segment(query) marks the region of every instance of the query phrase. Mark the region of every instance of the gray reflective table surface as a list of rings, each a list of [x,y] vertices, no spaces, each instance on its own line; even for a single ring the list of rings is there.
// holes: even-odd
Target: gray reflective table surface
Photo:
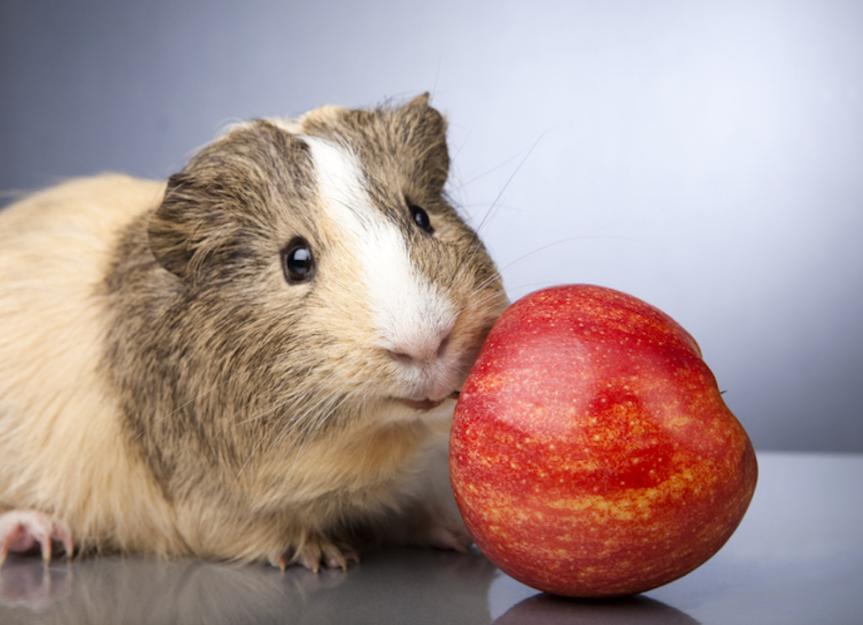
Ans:
[[[760,482],[751,507],[736,534],[714,558],[682,579],[633,599],[599,602],[565,600],[538,593],[503,574],[481,556],[408,549],[367,553],[361,565],[345,573],[329,571],[316,575],[294,568],[284,574],[264,566],[238,566],[187,560],[168,562],[147,558],[90,558],[68,564],[60,560],[45,571],[37,557],[11,557],[0,573],[0,623],[150,624],[187,623],[242,625],[280,623],[324,624],[357,623],[381,625],[441,623],[446,625],[603,623],[710,624],[863,624],[858,602],[863,594],[863,455],[759,454]]]

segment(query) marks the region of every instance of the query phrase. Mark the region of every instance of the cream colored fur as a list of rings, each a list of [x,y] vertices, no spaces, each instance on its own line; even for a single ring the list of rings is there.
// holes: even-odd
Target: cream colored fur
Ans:
[[[139,213],[159,203],[164,184],[117,175],[102,176],[71,181],[32,196],[0,212],[0,510],[31,508],[56,515],[68,522],[77,540],[94,545],[106,544],[129,550],[146,548],[164,552],[175,551],[181,543],[171,507],[167,505],[145,467],[128,450],[121,435],[118,406],[97,370],[102,357],[103,309],[95,295],[106,272],[112,246],[120,229]]]

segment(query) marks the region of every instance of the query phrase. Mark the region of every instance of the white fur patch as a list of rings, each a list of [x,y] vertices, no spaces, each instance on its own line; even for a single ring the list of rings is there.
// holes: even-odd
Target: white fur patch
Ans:
[[[407,247],[407,242],[398,227],[387,219],[373,204],[367,193],[362,169],[357,157],[346,148],[317,137],[303,136],[303,140],[309,145],[314,162],[319,190],[329,216],[343,231],[346,243],[359,264],[368,296],[368,302],[380,339],[379,347],[418,356],[425,355],[432,359],[441,341],[451,330],[455,320],[455,311],[451,302],[414,268]]]

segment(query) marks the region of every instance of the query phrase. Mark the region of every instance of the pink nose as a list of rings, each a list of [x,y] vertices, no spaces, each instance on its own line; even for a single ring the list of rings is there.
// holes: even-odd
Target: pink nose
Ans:
[[[393,348],[387,350],[391,357],[397,361],[406,364],[428,364],[441,357],[445,352],[451,337],[451,329],[442,334],[442,338],[434,337],[429,337],[428,340],[401,344],[393,346]]]

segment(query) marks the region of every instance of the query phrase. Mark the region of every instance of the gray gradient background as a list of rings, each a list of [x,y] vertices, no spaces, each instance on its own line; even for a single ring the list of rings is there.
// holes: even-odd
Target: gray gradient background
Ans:
[[[431,89],[435,104],[450,116],[454,170],[449,190],[475,225],[500,194],[497,207],[480,231],[501,267],[513,298],[552,282],[595,282],[632,292],[667,311],[696,336],[729,401],[760,449],[862,450],[863,244],[863,2],[805,2],[457,2],[97,2],[0,0],[0,190],[27,190],[70,176],[113,170],[164,178],[231,121],[254,116],[292,115],[324,103],[366,105]]]

